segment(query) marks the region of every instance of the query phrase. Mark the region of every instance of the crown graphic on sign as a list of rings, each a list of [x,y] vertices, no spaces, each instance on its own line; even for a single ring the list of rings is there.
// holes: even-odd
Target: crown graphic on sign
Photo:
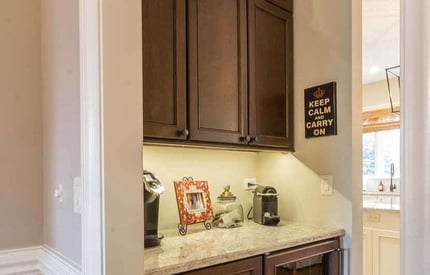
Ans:
[[[324,89],[318,88],[313,94],[316,99],[319,99],[323,97],[325,93],[325,90]]]

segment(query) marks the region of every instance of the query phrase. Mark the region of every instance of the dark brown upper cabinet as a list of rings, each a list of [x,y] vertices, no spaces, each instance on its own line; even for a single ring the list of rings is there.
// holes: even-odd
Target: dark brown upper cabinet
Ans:
[[[293,0],[264,0],[270,2],[275,5],[292,13],[293,11]]]
[[[186,115],[186,0],[143,0],[142,4],[143,42],[143,99],[144,137],[166,138],[173,139],[187,139],[186,124],[187,120]]]
[[[175,142],[193,144],[239,146],[243,148],[279,148],[293,150],[293,45],[292,0],[143,0],[143,77],[144,111],[144,136],[147,141],[156,142]]]
[[[291,13],[263,0],[248,0],[248,17],[249,83],[249,134],[252,139],[252,144],[256,145],[287,148],[293,151],[294,126],[293,113],[293,22]]]
[[[189,0],[188,13],[188,49],[189,105],[189,118],[190,140],[197,141],[232,143],[241,143],[248,131],[247,126],[247,33],[246,0]]]

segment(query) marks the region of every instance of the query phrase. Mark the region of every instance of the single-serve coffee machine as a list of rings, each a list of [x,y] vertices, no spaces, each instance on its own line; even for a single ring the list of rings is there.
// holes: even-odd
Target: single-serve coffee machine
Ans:
[[[144,195],[144,247],[151,247],[160,245],[161,238],[158,233],[158,226],[159,204],[159,195],[164,192],[164,188],[161,184],[159,179],[152,173],[146,170],[143,171]]]
[[[277,191],[273,187],[265,186],[258,185],[254,191],[253,204],[253,218],[254,222],[264,225],[277,225],[281,219],[278,215],[278,201],[277,197],[278,197]]]

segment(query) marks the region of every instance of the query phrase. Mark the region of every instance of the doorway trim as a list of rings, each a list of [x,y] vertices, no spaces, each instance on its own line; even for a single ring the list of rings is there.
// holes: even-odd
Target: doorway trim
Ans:
[[[105,274],[105,257],[104,246],[105,242],[104,233],[104,212],[102,168],[102,124],[101,99],[102,95],[101,74],[101,44],[100,21],[100,1],[79,0],[79,37],[80,59],[80,98],[81,132],[81,171],[82,193],[82,274],[100,275]]]

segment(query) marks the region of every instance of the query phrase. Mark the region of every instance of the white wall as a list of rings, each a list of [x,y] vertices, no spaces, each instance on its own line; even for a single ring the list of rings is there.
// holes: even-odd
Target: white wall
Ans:
[[[0,250],[39,245],[43,243],[43,198],[42,171],[42,127],[40,76],[40,1],[12,0],[1,0],[0,5],[0,163]]]
[[[80,126],[79,63],[78,0],[69,1],[41,0],[41,43],[42,71],[43,115],[43,172],[45,209],[44,240],[46,244],[70,259],[79,266],[81,262],[81,215],[73,212],[73,177],[80,176]],[[54,197],[54,191],[61,183],[64,191],[64,203],[60,204]]]

